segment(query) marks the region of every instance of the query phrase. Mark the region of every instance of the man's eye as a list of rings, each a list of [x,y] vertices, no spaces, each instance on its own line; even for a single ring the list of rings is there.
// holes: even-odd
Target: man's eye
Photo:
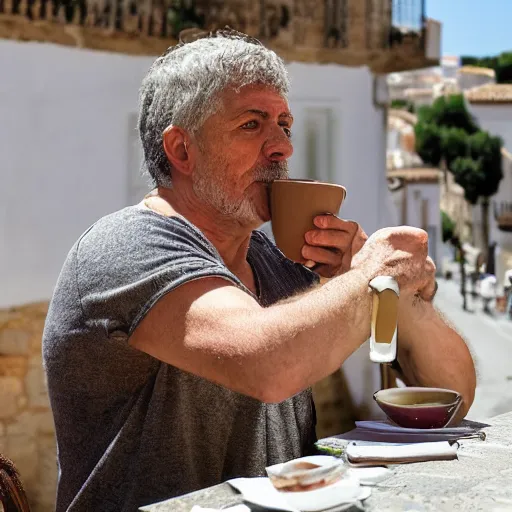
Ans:
[[[255,129],[259,126],[257,121],[253,120],[254,121],[250,121],[242,126],[243,129],[247,129],[250,130]]]

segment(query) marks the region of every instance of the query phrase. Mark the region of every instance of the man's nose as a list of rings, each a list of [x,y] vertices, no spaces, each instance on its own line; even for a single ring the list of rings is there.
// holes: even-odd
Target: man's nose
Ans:
[[[264,155],[268,160],[275,161],[284,161],[291,157],[293,150],[293,146],[290,139],[283,131],[281,127],[279,129],[280,133],[273,133],[266,142],[263,148]]]

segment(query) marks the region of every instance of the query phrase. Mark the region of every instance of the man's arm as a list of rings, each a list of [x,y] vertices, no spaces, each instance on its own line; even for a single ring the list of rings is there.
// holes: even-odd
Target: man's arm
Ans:
[[[349,271],[325,284],[301,295],[295,300],[263,308],[247,294],[220,278],[203,278],[183,285],[164,296],[150,310],[131,335],[130,342],[132,346],[181,369],[210,380],[233,390],[267,402],[279,402],[290,397],[332,373],[369,337],[372,302],[368,284],[376,275],[392,275],[399,281],[401,293],[406,299],[433,281],[433,267],[427,258],[427,233],[413,228],[384,229],[373,235],[359,252]]]
[[[431,302],[418,299],[414,301],[402,301],[399,312],[398,335],[398,359],[407,385],[444,388],[455,390],[462,395],[464,402],[456,416],[460,420],[466,415],[473,402],[476,384],[476,372],[471,354],[465,342],[457,332],[447,324]]]
[[[252,297],[220,278],[205,278],[187,283],[160,299],[138,326],[130,338],[131,345],[163,361],[241,393],[265,402],[279,402],[294,395],[337,370],[343,361],[369,337],[371,302],[366,275],[357,271],[352,271],[323,286],[297,296],[295,300],[283,302],[263,309]]]

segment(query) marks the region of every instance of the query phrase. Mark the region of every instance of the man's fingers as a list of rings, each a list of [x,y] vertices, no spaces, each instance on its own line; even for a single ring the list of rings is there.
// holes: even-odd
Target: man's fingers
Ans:
[[[320,215],[314,218],[314,225],[322,229],[329,229],[345,231],[353,235],[361,228],[357,222],[349,220],[344,220],[334,215],[326,214],[328,215]]]
[[[317,263],[329,265],[334,266],[339,266],[341,262],[341,253],[337,251],[330,250],[325,248],[312,246],[305,244],[302,249],[302,255],[305,260],[311,260]]]
[[[308,231],[305,236],[305,241],[310,245],[322,247],[331,247],[343,251],[351,247],[353,236],[354,235],[345,231],[330,229],[318,229],[316,230]]]

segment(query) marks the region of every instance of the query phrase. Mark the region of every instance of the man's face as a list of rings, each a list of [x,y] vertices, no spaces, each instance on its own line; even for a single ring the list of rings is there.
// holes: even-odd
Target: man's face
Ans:
[[[268,189],[268,184],[275,179],[288,177],[287,159],[292,155],[292,145],[290,139],[290,131],[293,120],[286,100],[272,89],[264,86],[246,86],[237,93],[231,89],[221,96],[223,107],[206,121],[198,134],[199,156],[193,174],[193,189],[199,199],[223,215],[243,225],[256,226],[270,219]]]

